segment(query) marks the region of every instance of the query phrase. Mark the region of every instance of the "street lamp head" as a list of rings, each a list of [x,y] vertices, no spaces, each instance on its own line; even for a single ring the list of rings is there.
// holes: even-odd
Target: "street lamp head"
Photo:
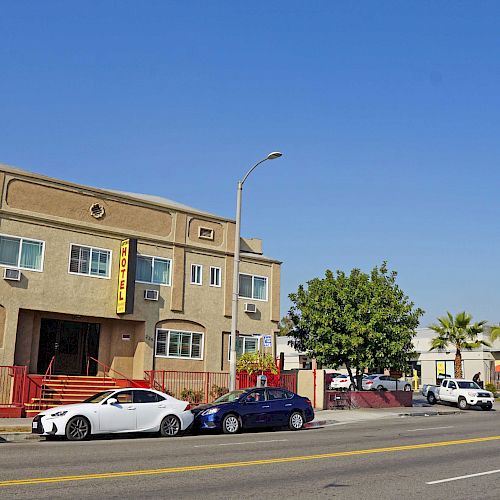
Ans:
[[[281,157],[282,155],[282,153],[280,152],[271,152],[267,157],[266,159],[269,160],[275,159]]]

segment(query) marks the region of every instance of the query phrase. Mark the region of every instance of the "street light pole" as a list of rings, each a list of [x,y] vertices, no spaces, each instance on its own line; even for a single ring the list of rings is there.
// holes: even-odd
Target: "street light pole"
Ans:
[[[234,252],[233,285],[232,300],[232,308],[230,346],[229,381],[229,390],[233,391],[236,387],[236,335],[238,319],[239,280],[240,246],[241,205],[243,184],[255,168],[263,162],[281,157],[283,153],[277,152],[272,152],[265,158],[256,163],[246,174],[242,180],[238,181],[237,192],[236,217]]]

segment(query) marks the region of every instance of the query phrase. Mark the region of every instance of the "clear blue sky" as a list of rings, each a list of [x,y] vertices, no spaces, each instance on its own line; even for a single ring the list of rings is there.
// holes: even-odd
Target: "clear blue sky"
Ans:
[[[327,269],[370,269],[385,259],[399,274],[399,283],[416,304],[426,310],[423,327],[445,312],[466,309],[477,319],[500,321],[499,209],[500,29],[499,1],[209,1],[42,1],[0,1],[0,161],[51,176],[89,185],[160,195],[223,216],[234,217],[236,182],[253,163],[275,149],[285,152],[284,158],[262,165],[245,184],[242,231],[245,236],[263,238],[265,253],[282,260],[282,314],[289,310],[288,292]]]

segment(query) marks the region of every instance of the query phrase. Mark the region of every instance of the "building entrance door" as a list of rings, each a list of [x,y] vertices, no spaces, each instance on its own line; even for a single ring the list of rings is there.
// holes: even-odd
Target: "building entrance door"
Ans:
[[[39,350],[37,372],[41,374],[45,373],[53,356],[54,357],[53,374],[78,375],[85,375],[87,371],[87,361],[89,356],[97,359],[98,355],[100,324],[68,321],[51,319],[41,319]],[[98,369],[95,362],[89,361],[89,375],[95,375]]]

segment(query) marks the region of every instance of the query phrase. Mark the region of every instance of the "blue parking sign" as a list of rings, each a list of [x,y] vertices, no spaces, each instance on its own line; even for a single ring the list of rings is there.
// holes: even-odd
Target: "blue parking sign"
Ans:
[[[263,346],[266,347],[272,347],[272,336],[270,335],[264,335],[263,338]]]

